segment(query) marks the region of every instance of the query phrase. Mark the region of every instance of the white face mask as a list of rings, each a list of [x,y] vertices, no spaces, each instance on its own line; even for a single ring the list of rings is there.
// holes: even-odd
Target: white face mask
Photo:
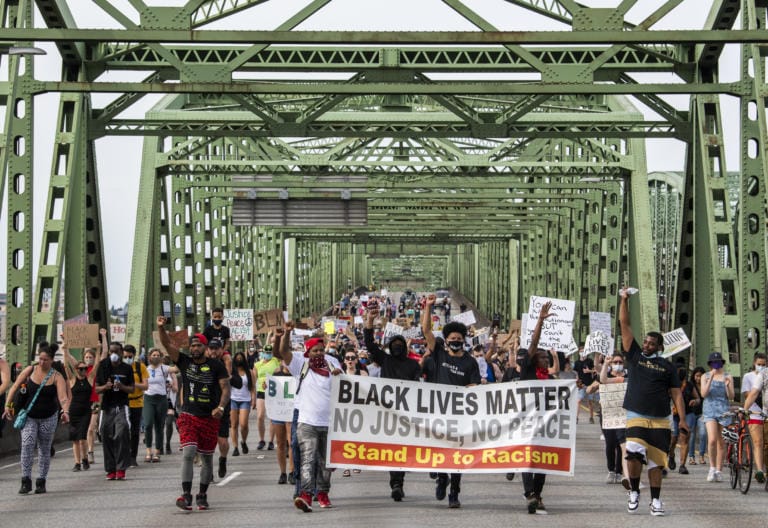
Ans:
[[[767,366],[761,365],[756,365],[755,368],[755,372],[757,372],[758,373],[763,371],[766,367]]]
[[[116,363],[118,362],[120,358],[118,354],[116,353],[111,353],[110,355],[110,359],[112,363]]]
[[[612,365],[612,370],[617,373],[622,373],[624,370],[624,365]]]
[[[127,358],[123,358],[123,363],[127,364],[128,365],[132,365],[134,360],[132,359],[134,358],[129,358],[125,357]]]

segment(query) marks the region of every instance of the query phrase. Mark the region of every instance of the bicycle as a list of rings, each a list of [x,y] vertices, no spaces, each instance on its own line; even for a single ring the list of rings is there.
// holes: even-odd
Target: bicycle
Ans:
[[[726,455],[726,462],[730,471],[730,483],[732,490],[738,486],[742,494],[748,493],[751,483],[753,468],[752,444],[748,426],[749,413],[744,408],[736,408],[726,413],[723,413],[722,417],[735,417],[735,422],[722,428],[722,436],[726,443],[727,450]]]

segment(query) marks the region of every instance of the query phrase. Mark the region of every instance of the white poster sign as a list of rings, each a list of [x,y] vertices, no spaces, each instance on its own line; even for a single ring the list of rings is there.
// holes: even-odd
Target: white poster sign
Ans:
[[[126,335],[126,324],[110,324],[110,333],[111,341],[114,342],[125,343]]]
[[[594,333],[596,331],[600,331],[609,336],[612,336],[612,322],[610,313],[604,312],[593,312],[589,311],[589,325],[590,333]]]
[[[460,322],[464,324],[468,327],[476,323],[476,318],[472,310],[467,311],[451,317],[451,322]]]
[[[265,398],[265,409],[270,420],[289,422],[293,420],[294,400],[296,384],[296,379],[292,376],[268,376]]]
[[[253,309],[224,309],[224,320],[223,324],[230,328],[230,341],[250,341],[254,339]]]
[[[599,389],[600,403],[602,410],[602,429],[622,429],[626,428],[626,411],[623,407],[624,398],[626,391],[626,383],[617,383],[613,384],[601,384]]]
[[[587,338],[584,349],[584,357],[593,354],[600,354],[606,356],[612,355],[614,351],[614,338],[606,334],[599,330],[592,332]]]
[[[573,339],[572,329],[575,312],[575,301],[535,296],[531,296],[529,306],[528,315],[521,341],[521,346],[527,348],[530,344],[531,338],[538,319],[541,308],[548,301],[553,302],[550,311],[553,315],[544,322],[540,336],[539,347],[545,349],[553,348],[557,351],[567,352]]]
[[[692,345],[688,337],[681,327],[670,332],[663,334],[664,350],[662,357],[666,358],[670,357],[691,347]]]

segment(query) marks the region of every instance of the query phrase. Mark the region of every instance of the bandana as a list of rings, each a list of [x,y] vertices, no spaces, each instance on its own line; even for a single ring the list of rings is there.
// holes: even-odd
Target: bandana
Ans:
[[[319,375],[326,377],[330,377],[330,370],[328,365],[324,357],[320,356],[321,357],[314,357],[309,359],[309,368],[314,372]]]
[[[540,380],[544,380],[549,379],[548,369],[546,368],[536,368],[536,378]]]

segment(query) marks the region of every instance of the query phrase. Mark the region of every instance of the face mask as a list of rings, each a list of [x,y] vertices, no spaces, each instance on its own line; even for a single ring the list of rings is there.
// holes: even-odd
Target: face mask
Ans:
[[[723,367],[724,363],[720,361],[715,361],[710,364],[710,365],[712,368],[713,369],[719,369]]]
[[[402,342],[396,341],[390,345],[390,354],[394,357],[401,357],[405,355],[406,349]]]
[[[273,355],[272,353],[261,353],[260,356],[261,359],[267,361],[272,359]]]
[[[359,361],[362,364],[366,364],[368,360],[365,358],[360,358]]]
[[[450,350],[454,352],[458,352],[463,350],[464,348],[464,343],[460,341],[451,341],[447,343],[447,344]]]
[[[85,362],[87,366],[92,366],[94,363],[94,359],[92,358],[87,358]]]
[[[612,365],[612,370],[617,373],[622,373],[624,370],[624,365]]]
[[[214,325],[218,326],[222,324],[223,322],[223,320],[221,319],[213,319],[212,322]]]
[[[235,361],[235,365],[241,367],[246,365],[246,363],[244,360],[240,359],[236,360],[238,361]]]
[[[154,356],[150,358],[150,363],[154,366],[156,366],[160,364],[161,360],[161,358],[157,356]]]
[[[763,365],[756,365],[755,367],[755,371],[758,372],[758,373],[763,371],[766,367]]]
[[[110,359],[112,363],[116,363],[118,362],[120,358],[118,354],[116,353],[111,353],[110,355]]]
[[[329,348],[327,353],[333,355],[336,354],[336,349],[334,348]]]
[[[134,358],[129,358],[125,357],[127,358],[123,358],[123,363],[127,364],[128,365],[132,365],[134,360],[132,359]]]

